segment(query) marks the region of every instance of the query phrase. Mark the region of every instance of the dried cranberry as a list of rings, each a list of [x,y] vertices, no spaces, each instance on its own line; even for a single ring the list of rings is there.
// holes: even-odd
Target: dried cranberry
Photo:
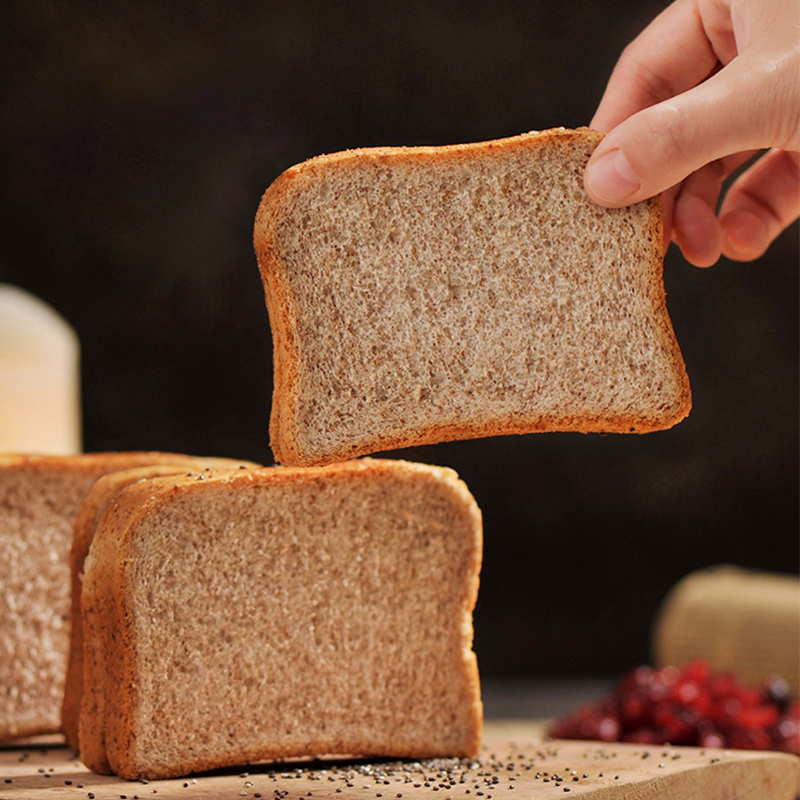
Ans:
[[[747,686],[731,673],[713,673],[706,662],[694,661],[679,668],[667,667],[658,670],[645,666],[629,671],[611,693],[555,722],[550,733],[560,738],[575,738],[659,744],[664,743],[754,749],[776,749],[800,753],[800,702],[789,703],[789,686],[783,679],[771,677],[758,689]]]
[[[743,708],[739,713],[737,721],[739,725],[750,730],[771,728],[779,722],[781,716],[779,708],[774,705],[762,705],[748,708]]]

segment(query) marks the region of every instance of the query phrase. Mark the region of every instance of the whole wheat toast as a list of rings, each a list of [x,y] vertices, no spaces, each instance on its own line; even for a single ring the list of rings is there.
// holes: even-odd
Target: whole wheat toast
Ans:
[[[275,375],[270,434],[276,460],[295,465],[322,464],[376,451],[448,440],[540,431],[645,432],[671,427],[687,415],[691,404],[688,378],[666,308],[662,271],[662,218],[659,198],[624,209],[604,209],[589,200],[581,184],[584,166],[602,134],[587,129],[569,130],[561,128],[482,143],[437,147],[363,149],[321,156],[288,169],[267,189],[256,215],[254,238],[273,334]]]

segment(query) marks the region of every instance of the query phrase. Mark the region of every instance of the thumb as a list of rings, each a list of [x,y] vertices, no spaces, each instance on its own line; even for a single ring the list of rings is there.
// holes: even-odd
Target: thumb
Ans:
[[[703,83],[688,91],[636,113],[615,127],[597,147],[588,163],[584,178],[586,191],[594,201],[609,207],[619,207],[638,202],[666,190],[706,164],[733,153],[773,146],[787,148],[797,136],[799,111],[795,112],[794,81],[795,58],[756,58],[739,56]]]

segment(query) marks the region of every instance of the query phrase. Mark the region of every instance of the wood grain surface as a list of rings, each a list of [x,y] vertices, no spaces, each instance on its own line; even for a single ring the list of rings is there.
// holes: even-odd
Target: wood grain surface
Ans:
[[[651,746],[555,741],[541,738],[542,724],[531,721],[488,723],[482,751],[475,760],[449,759],[393,762],[381,759],[338,759],[260,764],[167,781],[131,782],[87,772],[74,751],[51,740],[40,740],[22,747],[0,747],[0,800],[142,800],[267,798],[271,800],[469,800],[537,800],[565,797],[593,800],[731,800],[796,800],[800,786],[800,757],[770,752],[731,751],[663,746]]]

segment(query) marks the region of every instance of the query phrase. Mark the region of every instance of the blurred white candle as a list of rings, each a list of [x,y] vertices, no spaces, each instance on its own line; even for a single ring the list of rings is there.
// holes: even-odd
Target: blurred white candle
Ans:
[[[47,304],[25,291],[7,284],[0,284],[0,452],[69,454],[81,451],[81,430],[78,338],[67,322]]]

